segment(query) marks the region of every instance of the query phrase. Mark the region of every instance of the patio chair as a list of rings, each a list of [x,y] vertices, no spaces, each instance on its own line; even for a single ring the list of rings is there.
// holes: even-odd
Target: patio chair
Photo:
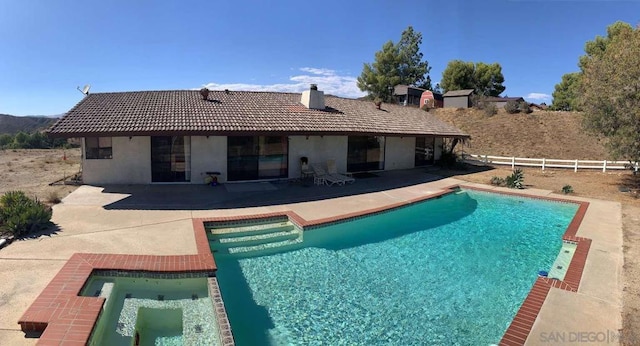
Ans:
[[[309,167],[308,158],[304,156],[300,158],[301,167],[301,171],[300,173],[301,179],[306,179],[304,178],[312,177],[314,174],[313,170]]]
[[[314,184],[319,185],[324,185],[331,186],[335,184],[340,185],[344,185],[345,181],[339,178],[333,176],[327,173],[324,169],[317,165],[311,165],[314,172]]]
[[[343,181],[343,185],[345,183],[351,183],[355,182],[355,178],[353,178],[350,174],[346,174],[338,173],[335,161],[336,160],[330,159],[328,160],[327,161],[327,173],[334,178]]]

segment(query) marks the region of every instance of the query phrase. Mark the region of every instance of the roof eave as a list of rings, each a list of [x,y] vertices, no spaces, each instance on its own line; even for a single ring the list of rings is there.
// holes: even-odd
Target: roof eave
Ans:
[[[351,136],[355,135],[366,136],[414,137],[415,136],[435,136],[451,138],[470,138],[469,135],[461,133],[439,132],[429,132],[417,133],[399,132],[359,131],[245,131],[239,130],[237,131],[142,131],[120,132],[47,132],[47,135],[52,138],[70,138],[93,137],[123,137],[146,136],[240,136],[257,135],[280,136]]]

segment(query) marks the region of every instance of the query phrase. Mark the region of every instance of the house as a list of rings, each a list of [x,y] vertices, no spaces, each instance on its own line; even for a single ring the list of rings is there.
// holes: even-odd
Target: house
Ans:
[[[469,135],[417,108],[385,104],[378,110],[373,102],[328,96],[312,85],[311,89],[298,93],[190,90],[118,92],[89,94],[53,125],[47,132],[53,137],[82,138],[82,156],[83,182],[87,184],[145,184],[167,182],[200,184],[214,172],[220,182],[248,181],[295,178],[300,177],[302,156],[308,158],[310,163],[325,163],[330,159],[334,159],[339,171],[352,172],[404,169],[430,164],[439,159],[444,139],[467,139]]]
[[[488,97],[483,100],[486,102],[493,103],[498,108],[505,108],[507,102],[512,101],[517,103],[521,102],[525,102],[525,100],[521,97]]]
[[[443,102],[444,108],[468,108],[472,107],[472,103],[471,96],[475,90],[472,89],[465,89],[461,90],[455,90],[446,92],[443,96]]]
[[[442,94],[427,90],[422,93],[420,101],[420,107],[426,106],[429,108],[442,108],[443,106],[443,98]]]
[[[403,85],[396,85],[394,88],[394,95],[396,100],[398,104],[404,105],[408,105],[421,106],[421,99],[422,93],[427,89],[418,88],[413,86]]]

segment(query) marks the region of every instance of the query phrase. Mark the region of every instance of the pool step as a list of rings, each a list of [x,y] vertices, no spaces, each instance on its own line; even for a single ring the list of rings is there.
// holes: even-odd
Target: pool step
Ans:
[[[216,228],[211,228],[208,236],[210,248],[214,253],[221,254],[235,254],[250,253],[267,250],[296,245],[302,242],[302,231],[296,227],[289,221],[286,220],[273,222],[275,221],[253,223],[248,225],[239,224],[233,228],[228,225]]]
[[[302,235],[299,238],[275,242],[271,242],[265,243],[258,245],[237,247],[229,248],[229,253],[232,254],[248,253],[250,252],[261,251],[280,248],[288,246],[298,245],[296,244],[302,243]]]
[[[282,231],[287,231],[294,230],[295,226],[288,220],[279,220],[281,221],[276,221],[253,223],[247,225],[238,224],[237,226],[229,225],[218,227],[211,227],[208,232],[214,237],[237,237],[252,236],[260,234],[265,234]]]
[[[270,233],[264,233],[253,235],[247,235],[243,236],[213,239],[210,241],[216,248],[227,247],[250,246],[263,244],[295,239],[299,237],[299,233],[293,229],[286,231],[277,231]]]

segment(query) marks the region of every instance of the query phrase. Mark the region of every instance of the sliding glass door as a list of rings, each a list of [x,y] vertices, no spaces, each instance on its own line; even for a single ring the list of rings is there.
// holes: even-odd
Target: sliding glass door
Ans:
[[[190,137],[180,136],[153,136],[151,139],[151,158],[152,182],[190,182],[190,177],[191,169],[190,165],[191,161],[191,148]]]
[[[288,175],[288,141],[286,136],[230,136],[228,139],[228,152],[227,157],[228,161],[227,170],[229,181],[255,180],[264,179],[286,178]]]
[[[416,137],[415,154],[415,165],[416,167],[428,165],[432,165],[434,162],[435,137]]]
[[[347,170],[350,172],[358,172],[382,170],[384,169],[385,146],[385,137],[381,136],[348,136]]]

